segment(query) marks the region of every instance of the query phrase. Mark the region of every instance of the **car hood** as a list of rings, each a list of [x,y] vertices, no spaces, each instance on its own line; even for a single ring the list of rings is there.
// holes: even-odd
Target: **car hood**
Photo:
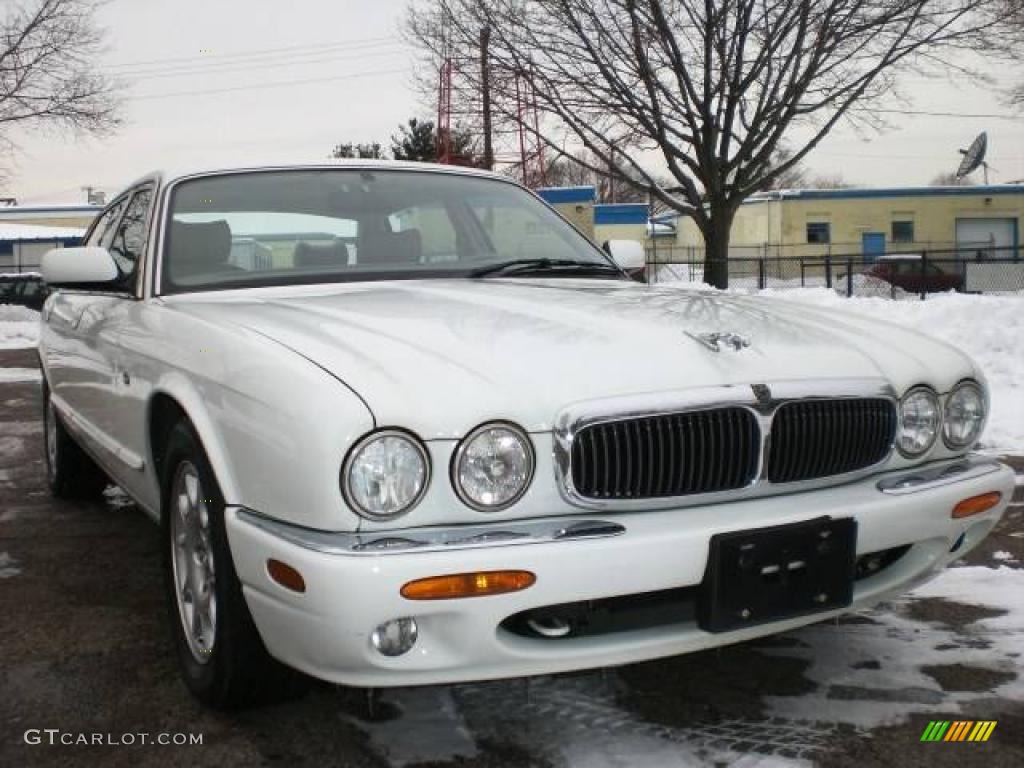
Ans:
[[[305,357],[356,391],[369,406],[378,425],[409,428],[427,439],[458,438],[485,420],[511,420],[531,431],[548,431],[560,409],[583,400],[702,387],[813,379],[880,378],[900,392],[924,382],[944,392],[963,377],[976,375],[970,360],[953,347],[920,334],[853,314],[766,298],[612,280],[552,279],[466,279],[462,280],[409,280],[182,295],[167,302],[216,324],[233,324],[263,335]],[[751,341],[749,348],[714,351],[692,336],[716,332],[741,334]]]

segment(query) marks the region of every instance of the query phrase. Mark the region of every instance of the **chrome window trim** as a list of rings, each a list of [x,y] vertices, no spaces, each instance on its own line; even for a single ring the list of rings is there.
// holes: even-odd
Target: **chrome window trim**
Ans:
[[[601,520],[568,518],[525,521],[511,521],[453,526],[357,533],[319,531],[281,522],[243,507],[230,507],[225,511],[235,514],[242,521],[290,543],[315,552],[331,555],[379,556],[527,545],[531,544],[578,541],[622,535],[627,531],[622,524]]]
[[[755,390],[762,388],[762,383],[703,387],[677,391],[615,397],[573,404],[558,412],[553,427],[553,461],[557,487],[563,499],[573,506],[591,510],[633,511],[675,508],[789,493],[838,485],[860,479],[876,472],[890,460],[896,448],[896,431],[885,455],[879,462],[857,471],[813,480],[771,484],[765,475],[772,422],[779,408],[790,401],[877,398],[888,400],[898,416],[899,397],[888,381],[878,378],[794,380],[765,382],[772,392],[769,398],[759,399]],[[583,429],[595,425],[638,418],[716,409],[739,406],[754,414],[758,424],[760,444],[757,469],[754,480],[744,488],[690,495],[639,499],[594,499],[580,495],[574,486],[571,470],[571,450],[575,435]]]

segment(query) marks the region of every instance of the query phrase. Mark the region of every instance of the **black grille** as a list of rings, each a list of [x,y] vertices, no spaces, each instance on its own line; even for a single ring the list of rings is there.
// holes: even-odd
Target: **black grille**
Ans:
[[[590,426],[581,430],[574,439],[571,464],[573,485],[582,497],[602,499],[626,499],[668,497],[729,490],[744,487],[753,481],[757,472],[760,437],[756,417],[746,409],[734,407],[630,419]]]
[[[895,434],[896,418],[894,404],[884,399],[825,399],[791,402],[782,405],[775,414],[772,427],[767,472],[767,478],[774,483],[792,482],[832,476],[863,469],[879,462],[888,454]]]

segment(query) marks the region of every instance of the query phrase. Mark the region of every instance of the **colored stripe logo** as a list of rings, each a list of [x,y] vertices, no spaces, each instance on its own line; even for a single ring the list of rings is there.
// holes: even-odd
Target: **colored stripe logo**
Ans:
[[[952,741],[969,741],[981,742],[988,741],[998,721],[931,721],[926,728],[920,739],[923,742]]]

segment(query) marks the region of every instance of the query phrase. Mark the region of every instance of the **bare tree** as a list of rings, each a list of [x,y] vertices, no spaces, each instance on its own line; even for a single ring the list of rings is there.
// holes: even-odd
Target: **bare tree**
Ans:
[[[361,143],[347,142],[337,144],[331,152],[329,156],[330,159],[382,159],[385,157],[382,146],[378,141]]]
[[[489,28],[491,81],[496,108],[508,119],[513,102],[507,86],[517,76],[531,83],[543,115],[538,132],[546,146],[557,149],[573,144],[588,151],[576,158],[597,172],[633,178],[655,201],[694,218],[706,244],[705,279],[718,287],[728,285],[727,255],[731,225],[738,207],[748,195],[768,187],[803,160],[840,121],[852,120],[862,127],[880,127],[881,122],[869,107],[893,92],[899,73],[910,66],[941,67],[957,48],[979,49],[996,18],[981,11],[1001,0],[555,0],[423,0],[411,9],[407,29],[429,51],[431,29],[449,50],[472,51],[481,29]],[[650,156],[669,171],[670,184],[661,184],[650,169]],[[791,154],[779,163],[778,150],[785,140]],[[463,68],[472,86],[472,66]]]
[[[997,6],[996,15],[1000,22],[999,34],[1004,37],[1012,58],[1019,63],[1024,62],[1024,0],[1003,0],[1002,4]],[[1011,87],[1007,95],[1009,104],[1020,109],[1024,109],[1024,82],[1020,82],[1016,85]]]
[[[9,131],[17,126],[37,128],[51,126],[96,134],[107,132],[118,125],[113,84],[99,72],[98,57],[102,50],[102,33],[95,21],[96,0],[24,0],[6,3],[0,23],[0,141],[9,152],[13,145]]]
[[[976,183],[967,177],[958,177],[955,172],[950,171],[940,173],[934,176],[929,182],[929,186],[972,186]]]

